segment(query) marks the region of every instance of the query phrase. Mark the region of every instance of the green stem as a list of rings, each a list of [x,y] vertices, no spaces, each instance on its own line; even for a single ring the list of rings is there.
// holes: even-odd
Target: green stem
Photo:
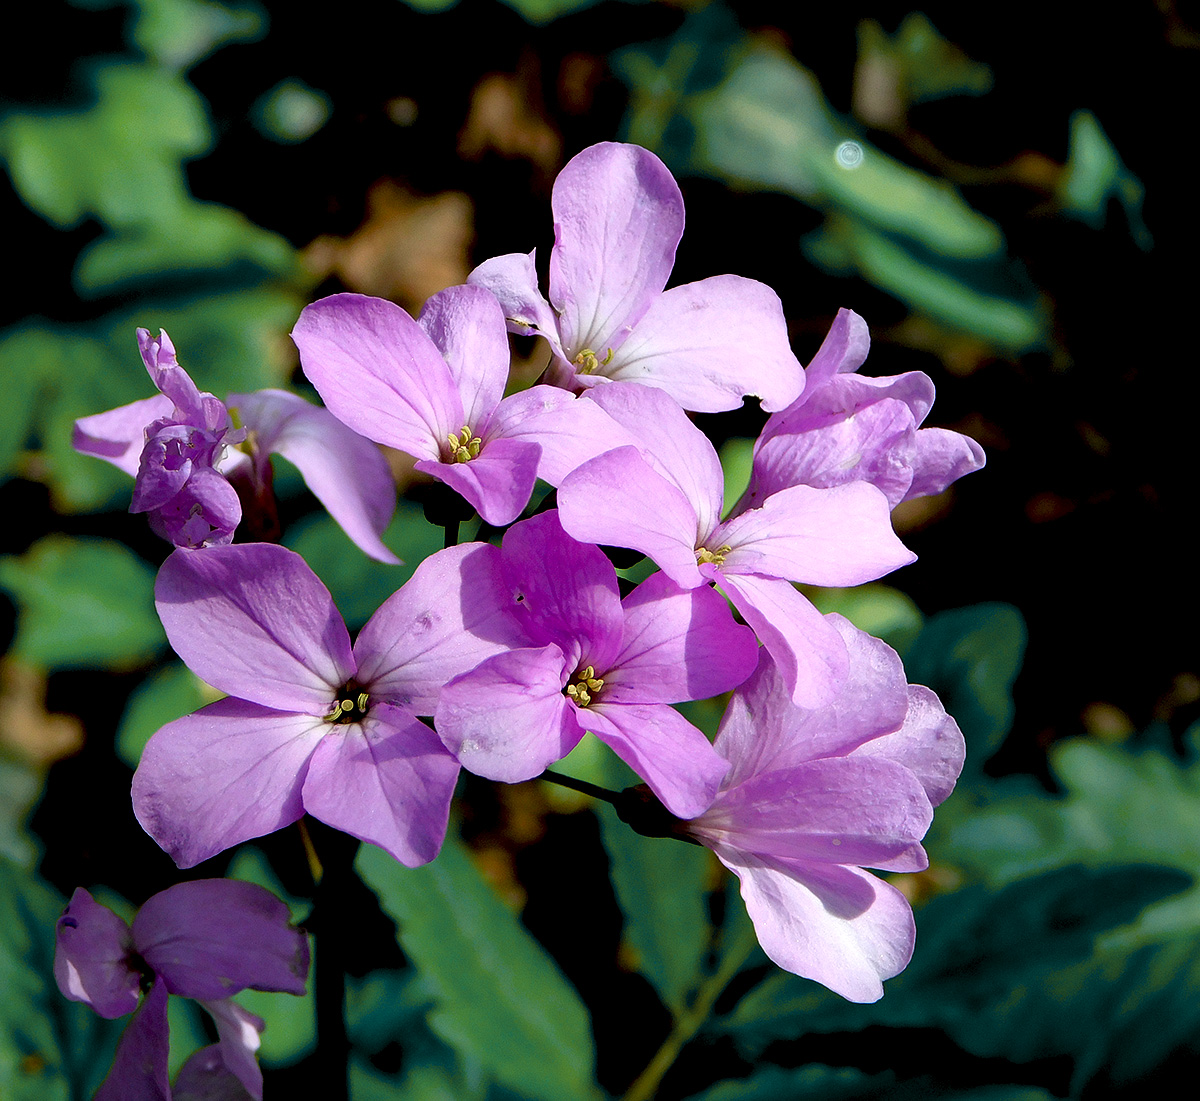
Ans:
[[[582,793],[617,806],[619,794],[585,781],[551,771],[546,769],[538,778]]]

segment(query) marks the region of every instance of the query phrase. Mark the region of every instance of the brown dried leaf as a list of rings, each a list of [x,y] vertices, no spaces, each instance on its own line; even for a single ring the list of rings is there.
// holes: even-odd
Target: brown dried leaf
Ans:
[[[84,738],[82,722],[76,716],[48,713],[45,706],[47,682],[46,674],[41,670],[10,657],[0,658],[0,744],[36,768],[44,769],[61,759],[74,755],[82,748]]]
[[[562,139],[526,94],[527,81],[515,74],[493,73],[484,77],[474,89],[467,119],[458,139],[458,154],[468,160],[477,160],[490,150],[507,157],[530,160],[547,177],[553,175],[559,165],[562,151]]]

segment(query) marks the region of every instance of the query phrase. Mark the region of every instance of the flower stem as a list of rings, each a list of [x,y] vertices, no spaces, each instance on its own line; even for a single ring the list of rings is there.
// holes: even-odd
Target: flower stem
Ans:
[[[607,802],[616,806],[620,798],[619,794],[585,781],[551,771],[546,769],[538,778],[579,792]]]

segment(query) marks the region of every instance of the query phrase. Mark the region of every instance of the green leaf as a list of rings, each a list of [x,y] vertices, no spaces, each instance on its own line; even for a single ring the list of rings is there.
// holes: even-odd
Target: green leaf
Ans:
[[[0,754],[0,858],[31,869],[40,854],[40,844],[27,828],[28,818],[41,795],[45,777],[21,761]]]
[[[924,618],[913,600],[901,591],[879,583],[872,583],[850,588],[810,588],[805,590],[806,595],[823,614],[838,613],[852,622],[856,627],[882,640],[903,655],[907,652],[922,630]]]
[[[962,730],[967,742],[966,775],[979,774],[986,760],[994,753],[1010,728],[1013,714],[1011,689],[1022,662],[1026,641],[1025,623],[1016,608],[1006,604],[988,603],[941,613],[930,618],[906,654],[906,670],[910,682],[924,685],[934,690]]]
[[[382,908],[398,923],[400,944],[428,982],[436,1005],[429,1013],[430,1026],[447,1044],[477,1061],[501,1083],[530,1098],[552,1101],[599,1097],[593,1081],[594,1058],[587,1012],[573,988],[565,981],[552,960],[506,908],[476,870],[461,843],[451,836],[434,862],[418,869],[406,869],[378,848],[364,844],[355,863],[360,876],[378,895]]]
[[[722,515],[726,516],[749,486],[752,471],[754,440],[740,437],[731,437],[721,445],[718,454],[724,478],[724,490]]]
[[[34,326],[20,326],[0,334],[0,375],[5,381],[5,400],[0,405],[0,484],[16,472],[17,457],[28,442],[33,428],[35,404],[44,381],[54,369],[56,358],[38,328]]]
[[[174,662],[150,675],[131,695],[117,731],[116,748],[118,757],[131,768],[136,768],[147,741],[164,725],[192,712],[212,701],[212,696],[206,695],[202,683],[182,662]]]
[[[19,608],[13,652],[30,663],[49,670],[76,667],[131,669],[149,660],[165,645],[165,638],[153,604],[154,573],[149,566],[124,546],[109,540],[75,538],[54,534],[37,541],[23,557],[0,557],[0,587],[10,594]]]
[[[925,1076],[900,1082],[894,1073],[869,1074],[856,1069],[814,1065],[790,1069],[770,1067],[759,1069],[747,1079],[725,1082],[692,1097],[688,1101],[1052,1101],[1053,1095],[1039,1088],[1019,1085],[991,1085],[974,1088],[962,1088]]]
[[[1091,112],[1080,110],[1071,115],[1068,161],[1057,187],[1057,197],[1063,212],[1099,230],[1105,226],[1109,198],[1116,198],[1125,210],[1131,234],[1140,248],[1148,251],[1154,243],[1142,217],[1144,186],[1126,167],[1096,118]]]
[[[923,13],[914,12],[905,16],[894,35],[887,35],[875,20],[864,20],[858,27],[859,66],[871,66],[871,72],[899,86],[897,90],[909,104],[958,95],[983,95],[992,89],[993,79],[989,66],[971,60],[956,46],[944,38]]]

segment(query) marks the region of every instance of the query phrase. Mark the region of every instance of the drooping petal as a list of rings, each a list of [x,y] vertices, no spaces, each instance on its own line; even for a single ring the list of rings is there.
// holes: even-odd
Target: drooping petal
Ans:
[[[696,561],[697,513],[680,489],[650,467],[637,448],[626,446],[610,451],[576,469],[563,482],[557,495],[559,517],[565,530],[577,541],[633,548],[653,559],[676,583],[688,589],[705,583]]]
[[[92,1101],[171,1101],[169,1078],[169,1030],[167,1014],[168,995],[165,983],[157,981],[152,986],[120,1038],[111,1070]]]
[[[536,444],[525,440],[494,438],[485,442],[478,456],[466,462],[453,462],[422,460],[415,464],[415,470],[434,477],[448,485],[473,506],[487,523],[496,527],[504,527],[518,518],[530,501],[537,476],[542,449]]]
[[[541,335],[547,339],[556,355],[564,356],[559,340],[557,316],[539,291],[534,250],[527,254],[519,253],[506,254],[484,261],[469,274],[467,283],[485,288],[498,299],[510,331],[524,335]]]
[[[675,703],[712,697],[736,687],[750,675],[758,662],[758,647],[753,631],[735,623],[725,600],[707,585],[683,591],[663,573],[653,574],[621,602],[625,618],[621,650],[604,674],[604,703]]]
[[[408,868],[425,864],[437,855],[445,836],[450,804],[459,771],[459,762],[449,753],[436,733],[410,713],[387,703],[373,704],[363,722],[333,727],[314,754],[304,784],[303,797],[306,810],[326,824],[381,847]]]
[[[701,813],[711,804],[728,769],[728,763],[715,752],[705,735],[670,706],[652,703],[621,704],[602,702],[577,711],[577,721],[603,741],[642,778],[669,811],[680,818],[689,818]]]
[[[767,412],[784,409],[797,398],[804,386],[803,372],[789,344],[782,306],[776,293],[760,282],[733,275],[721,275],[670,289],[654,299],[608,365],[599,369],[604,377],[634,382],[662,389],[685,409],[706,412],[739,409],[746,395],[758,396]],[[580,381],[586,385],[589,377],[581,374]]]
[[[336,294],[304,308],[291,335],[299,350],[304,371],[334,415],[364,437],[398,448],[418,458],[438,458],[444,441],[463,427],[464,413],[449,367],[426,332],[400,307],[388,301],[355,294]]]
[[[795,486],[771,495],[761,506],[723,524],[708,542],[731,546],[722,569],[726,576],[750,574],[828,586],[852,586],[876,579],[915,560],[916,556],[901,543],[891,527],[889,501],[879,489],[864,483],[853,483],[828,489]]]
[[[265,1027],[265,1022],[230,999],[202,1001],[203,1006],[212,1016],[217,1028],[219,1042],[217,1046],[221,1062],[227,1071],[235,1077],[245,1096],[261,1100],[263,1087],[262,1073],[255,1056],[261,1044],[261,1034]],[[231,1082],[222,1085],[235,1098],[239,1097]],[[175,1101],[179,1101],[178,1080]]]
[[[133,937],[139,953],[165,982],[170,993],[202,1000],[221,999],[246,988],[304,994],[309,965],[309,950],[305,932],[291,927],[288,906],[266,889],[255,884],[231,879],[190,880],[173,886],[149,898],[133,920]]]
[[[106,460],[131,476],[136,476],[145,439],[145,429],[156,421],[171,415],[174,404],[165,395],[157,394],[152,397],[144,399],[101,413],[77,419],[73,428],[72,445],[76,451]]]
[[[203,551],[175,550],[161,568],[155,586],[156,606],[171,644],[192,671],[216,688],[267,707],[322,716],[329,711],[333,693],[355,673],[348,632],[326,588],[298,554],[273,544],[243,544],[208,548]]]
[[[503,397],[509,370],[510,353],[504,316],[495,296],[482,287],[462,285],[450,287],[430,297],[422,308],[418,321],[446,361],[463,408],[463,424],[479,431],[484,430],[491,414]]]
[[[127,923],[108,908],[96,902],[85,888],[77,888],[57,924],[54,972],[59,989],[67,999],[88,1003],[100,1016],[111,1019],[130,1013],[137,1008],[140,994],[140,974],[129,964],[128,957],[133,948],[132,934]]]
[[[562,693],[573,667],[569,668],[559,647],[552,644],[536,649],[515,649],[493,656],[470,672],[450,682],[441,693],[436,714],[436,728],[444,743],[468,771],[487,778],[511,783],[531,779],[572,750],[585,732],[576,721],[573,707]]]
[[[356,544],[369,556],[392,565],[400,561],[379,539],[395,512],[396,490],[387,462],[376,445],[346,426],[329,411],[285,391],[267,389],[249,394],[229,394],[229,408],[236,408],[243,424],[254,432],[260,451],[279,454],[297,467],[311,491]]]
[[[512,600],[501,571],[499,548],[484,543],[471,543],[441,550],[423,561],[406,584],[385,601],[359,633],[354,649],[359,681],[373,697],[403,706],[418,715],[433,715],[442,686],[490,656],[528,643],[512,612]]]
[[[683,200],[677,184],[662,161],[649,151],[633,145],[600,142],[580,152],[562,169],[553,187],[552,200],[556,237],[550,260],[550,301],[559,314],[563,348],[570,360],[586,348],[603,358],[608,347],[616,350],[666,284],[684,225]]]
[[[986,459],[983,449],[975,440],[964,434],[944,429],[931,428],[918,430],[915,439],[916,454],[913,459],[913,479],[904,499],[934,495],[941,492],[960,477],[984,467]]]
[[[328,728],[324,720],[307,715],[282,712],[228,697],[164,726],[148,741],[132,783],[133,807],[140,824],[181,868],[187,868],[239,842],[270,833],[299,819],[303,813],[301,789],[309,757]]]
[[[852,1002],[877,1001],[883,994],[882,981],[899,973],[910,960],[915,939],[915,925],[909,904],[897,889],[857,868],[819,864],[783,866],[725,847],[716,850],[718,857],[740,878],[742,895],[762,947],[769,957],[785,970],[817,981]]]
[[[751,575],[721,574],[719,584],[777,663],[783,682],[795,703],[807,707],[823,706],[831,700],[847,674],[848,660],[844,641],[812,604],[786,581]]]

